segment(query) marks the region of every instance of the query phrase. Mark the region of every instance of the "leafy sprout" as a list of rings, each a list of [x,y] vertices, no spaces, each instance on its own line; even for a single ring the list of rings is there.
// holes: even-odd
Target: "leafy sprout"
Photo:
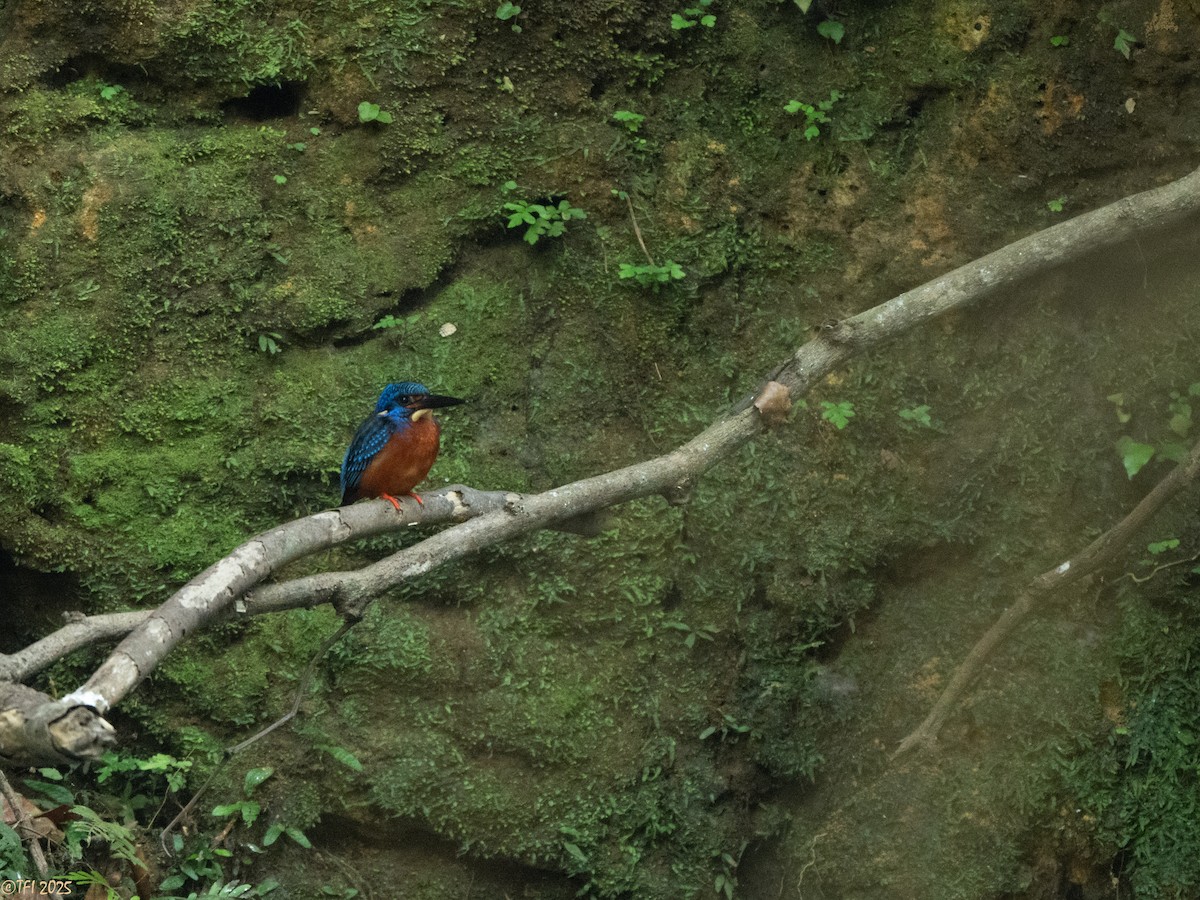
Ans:
[[[358,113],[360,122],[364,123],[377,122],[381,124],[390,124],[393,120],[391,114],[381,109],[379,105],[363,100],[358,107]]]

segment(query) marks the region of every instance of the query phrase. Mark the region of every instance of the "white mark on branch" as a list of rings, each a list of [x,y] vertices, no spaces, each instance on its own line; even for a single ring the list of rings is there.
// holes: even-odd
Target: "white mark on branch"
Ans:
[[[99,693],[91,690],[80,689],[62,698],[63,703],[70,706],[83,706],[95,709],[101,716],[108,711],[109,707],[108,701]]]
[[[1067,572],[1071,567],[1070,561],[1063,562],[1063,563],[1055,569],[1056,573],[1061,575]]]

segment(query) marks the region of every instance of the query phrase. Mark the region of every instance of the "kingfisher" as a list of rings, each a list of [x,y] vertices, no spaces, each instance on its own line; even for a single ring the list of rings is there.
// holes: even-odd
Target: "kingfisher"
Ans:
[[[463,399],[431,393],[425,385],[414,382],[389,383],[382,391],[376,403],[374,413],[359,426],[345,455],[341,468],[342,506],[365,497],[380,497],[391,502],[398,512],[401,508],[398,496],[411,496],[423,505],[413,488],[426,477],[439,452],[440,427],[431,410],[464,403]]]

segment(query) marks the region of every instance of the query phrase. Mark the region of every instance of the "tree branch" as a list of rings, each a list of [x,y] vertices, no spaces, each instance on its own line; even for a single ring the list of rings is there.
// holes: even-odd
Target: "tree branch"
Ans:
[[[372,599],[394,584],[508,538],[558,523],[575,522],[604,507],[657,493],[673,499],[683,494],[681,487],[763,430],[767,411],[754,408],[756,398],[765,398],[771,380],[796,396],[857,353],[886,342],[950,310],[966,306],[1066,262],[1115,245],[1136,234],[1176,225],[1200,211],[1200,174],[1200,169],[1170,184],[1129,197],[1020,240],[836,325],[801,347],[752,393],[693,440],[664,456],[535,495],[488,493],[458,487],[426,496],[426,506],[400,519],[384,501],[324,512],[283,525],[257,536],[192,580],[129,633],[85,685],[59,702],[104,724],[92,723],[98,738],[112,728],[100,717],[139,683],[184,637],[230,610],[234,602],[286,564],[305,555],[351,540],[411,525],[455,521],[459,524],[358,572],[320,575],[286,586],[260,588],[252,602],[262,610],[335,600],[348,615],[360,615]],[[0,676],[21,677],[52,651],[47,646],[15,663],[16,657],[0,658]],[[0,721],[0,759],[24,739]],[[103,743],[90,747],[73,745],[80,759],[100,754]]]
[[[977,642],[964,660],[924,721],[901,741],[891,759],[917,748],[934,749],[941,729],[951,710],[981,671],[985,663],[1041,601],[1058,590],[1095,572],[1111,560],[1158,510],[1194,481],[1200,470],[1200,442],[1196,443],[1188,458],[1163,479],[1119,523],[1096,539],[1073,558],[1034,578],[1018,596],[1016,600]]]

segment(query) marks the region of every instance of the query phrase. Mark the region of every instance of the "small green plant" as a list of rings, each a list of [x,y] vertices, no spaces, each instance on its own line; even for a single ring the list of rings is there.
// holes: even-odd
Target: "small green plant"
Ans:
[[[820,35],[832,41],[836,44],[840,44],[845,32],[844,24],[832,19],[827,19],[818,24],[817,30]]]
[[[684,633],[684,644],[689,650],[694,647],[698,639],[713,641],[720,630],[712,626],[701,626],[695,629],[681,621],[667,621],[663,623],[663,627]]]
[[[321,744],[317,748],[327,753],[340,763],[355,772],[361,772],[364,770],[361,761],[350,751],[340,746]]]
[[[309,128],[309,132],[313,137],[321,135],[321,130],[318,126],[314,126]]]
[[[1121,424],[1126,424],[1131,420],[1132,415],[1125,407],[1125,397],[1123,393],[1116,393],[1107,396],[1107,400],[1114,404],[1118,421]]]
[[[525,226],[526,230],[523,239],[532,246],[543,237],[559,237],[566,231],[566,223],[574,219],[583,219],[587,218],[585,210],[574,207],[565,198],[556,205],[551,202],[546,203],[506,202],[503,207],[508,212],[507,227],[511,229]]]
[[[1116,447],[1128,476],[1131,480],[1153,457],[1156,451],[1154,446],[1136,441],[1125,434],[1116,441]]]
[[[714,0],[698,0],[698,6],[685,8],[680,12],[671,14],[671,27],[675,30],[682,30],[699,25],[709,28],[715,27],[716,16],[706,11]]]
[[[708,726],[698,734],[698,740],[705,740],[718,733],[722,741],[736,739],[737,735],[745,734],[751,731],[750,726],[738,723],[731,715],[725,713],[720,724]]]
[[[1056,213],[1059,213],[1063,211],[1066,200],[1065,196],[1047,201],[1046,205],[1049,211]]]
[[[931,418],[929,414],[930,410],[930,406],[926,405],[920,405],[909,408],[899,410],[898,414],[901,419],[928,428],[933,427]]]
[[[371,326],[373,330],[387,330],[402,327],[408,327],[413,325],[419,321],[421,317],[421,313],[416,313],[405,317],[399,318],[389,313],[381,318]]]
[[[7,881],[19,881],[23,874],[31,870],[28,861],[25,856],[23,844],[19,835],[10,827],[0,822],[0,880]]]
[[[119,85],[113,85],[103,84],[100,88],[100,95],[103,100],[108,101],[112,101],[118,98],[121,94],[125,92],[125,88]]]
[[[736,856],[730,853],[726,852],[720,854],[720,860],[722,867],[722,872],[717,875],[714,881],[714,891],[719,895],[724,895],[727,900],[733,900],[738,881],[736,874],[741,859],[748,845],[749,841],[743,841]]]
[[[1148,543],[1146,548],[1149,553],[1153,555],[1159,555],[1170,550],[1174,550],[1180,546],[1180,540],[1177,538],[1171,538],[1160,541]]]
[[[833,89],[826,100],[820,101],[814,106],[795,99],[789,101],[784,108],[787,113],[793,115],[799,112],[804,112],[806,126],[804,132],[805,139],[810,141],[822,134],[818,125],[830,123],[828,113],[843,96],[841,92]]]
[[[1170,392],[1170,402],[1168,408],[1170,415],[1168,426],[1170,430],[1182,438],[1186,438],[1190,432],[1193,423],[1192,418],[1192,408],[1189,398],[1200,396],[1200,383],[1193,383],[1189,387],[1186,395],[1176,391]]]
[[[1136,37],[1122,28],[1118,28],[1118,33],[1115,37],[1113,47],[1127,59],[1129,59],[1131,54],[1131,48],[1137,41]]]
[[[287,177],[281,174],[277,174],[273,176],[274,182],[278,185],[282,185],[286,184],[288,180]]]
[[[614,120],[624,125],[627,130],[632,134],[636,134],[639,130],[641,125],[645,120],[645,116],[628,110],[617,110],[613,115]]]
[[[619,267],[618,277],[622,280],[632,280],[644,287],[650,287],[656,291],[664,284],[683,279],[686,273],[680,265],[672,260],[667,260],[661,265],[648,263],[637,265],[621,263]]]
[[[502,21],[507,21],[515,18],[520,15],[522,8],[518,5],[512,3],[508,0],[504,0],[497,8],[495,14],[496,18]],[[514,22],[511,26],[512,30],[516,33],[520,33],[522,29],[520,25]]]
[[[835,426],[839,431],[846,428],[850,419],[855,416],[854,404],[849,401],[836,402],[828,401],[821,401],[821,418]]]
[[[1055,35],[1050,38],[1050,44],[1054,47],[1066,47],[1070,45],[1070,40],[1068,36],[1060,35]]]
[[[312,844],[303,832],[298,828],[277,821],[267,829],[263,839],[263,846],[268,847],[275,843],[279,837],[285,835],[291,839],[300,846],[306,849],[312,849]]]
[[[109,752],[104,755],[96,769],[96,782],[103,784],[118,775],[137,772],[164,778],[169,790],[173,792],[180,791],[185,785],[187,772],[192,768],[191,760],[181,760],[167,754],[158,753],[144,759]]]
[[[281,334],[273,332],[267,332],[258,334],[258,345],[260,352],[266,353],[270,355],[274,355],[281,352],[280,344],[282,343],[283,339]]]
[[[308,145],[304,142],[294,142],[286,145],[288,149],[293,150],[297,152],[304,152]]]
[[[1189,385],[1186,391],[1171,391],[1169,395],[1167,429],[1170,433],[1156,439],[1156,444],[1140,441],[1127,434],[1118,438],[1114,445],[1130,480],[1155,457],[1175,462],[1181,462],[1187,457],[1188,447],[1185,441],[1189,436],[1193,426],[1192,401],[1200,396],[1200,381]],[[1119,424],[1127,425],[1133,417],[1125,405],[1126,399],[1124,393],[1116,393],[1106,397],[1114,405]]]
[[[165,891],[172,891],[182,887],[190,881],[200,882],[209,879],[220,879],[224,877],[223,867],[220,860],[232,857],[232,852],[221,847],[215,848],[205,845],[195,851],[180,858],[174,873],[166,877],[160,884],[160,888]],[[175,856],[180,856],[185,847],[183,835],[175,834],[173,838]]]
[[[647,146],[647,139],[637,136],[640,128],[645,119],[644,115],[628,110],[619,110],[613,113],[613,119],[623,125],[633,138],[634,147],[639,150],[645,150]]]
[[[377,122],[384,125],[389,124],[394,120],[391,114],[381,109],[379,105],[364,100],[358,106],[358,113],[360,122],[364,123]]]

